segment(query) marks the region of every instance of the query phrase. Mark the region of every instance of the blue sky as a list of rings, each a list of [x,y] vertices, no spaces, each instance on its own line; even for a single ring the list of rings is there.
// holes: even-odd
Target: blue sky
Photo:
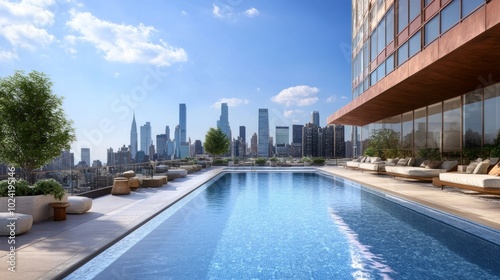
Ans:
[[[138,128],[147,121],[151,122],[154,142],[157,134],[163,133],[166,125],[170,126],[172,139],[174,129],[179,121],[179,103],[185,103],[187,107],[187,135],[193,140],[203,140],[208,129],[215,126],[220,114],[220,102],[229,103],[229,120],[233,135],[237,137],[240,124],[246,126],[248,143],[252,134],[257,132],[258,108],[269,108],[271,136],[276,126],[308,123],[312,111],[320,111],[321,126],[326,125],[326,117],[349,102],[351,94],[350,61],[351,1],[280,1],[258,0],[254,1],[232,0],[203,1],[199,0],[151,0],[147,1],[117,0],[94,1],[58,0],[32,0],[14,1],[0,0],[0,78],[12,75],[15,70],[46,72],[54,84],[53,93],[64,97],[63,108],[76,127],[77,140],[72,146],[76,161],[80,160],[80,147],[91,148],[91,160],[100,159],[106,161],[106,149],[111,147],[115,150],[123,145],[128,145],[132,117],[135,110]]]

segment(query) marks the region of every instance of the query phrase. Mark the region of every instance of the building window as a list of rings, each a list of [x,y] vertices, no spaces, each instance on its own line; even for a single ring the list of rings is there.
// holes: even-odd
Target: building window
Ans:
[[[493,141],[497,136],[500,131],[500,84],[497,84],[484,88],[484,144],[488,145],[493,144]]]
[[[427,137],[426,133],[427,129],[426,124],[426,108],[422,108],[414,111],[414,128],[415,132],[414,139],[414,147],[415,149],[419,149],[426,148],[426,143]]]
[[[482,119],[482,107],[483,91],[484,90],[481,89],[468,93],[464,95],[463,116],[463,145],[464,149],[471,148],[477,148],[481,147],[482,143],[482,126],[483,128]]]
[[[370,85],[372,85],[376,84],[377,80],[378,82],[377,77],[377,72],[375,69],[370,75]]]
[[[409,39],[409,57],[411,57],[417,53],[421,50],[421,35],[420,31],[419,31]]]
[[[443,106],[443,150],[449,151],[450,150],[460,150],[460,139],[461,139],[460,135],[461,129],[460,125],[461,121],[461,106],[460,97],[455,98],[444,101]]]
[[[466,17],[480,6],[485,3],[485,0],[463,0],[462,3],[462,18]]]
[[[408,58],[408,42],[406,42],[399,48],[397,53],[398,57],[398,66],[403,64]]]
[[[385,66],[386,68],[385,64],[385,61],[379,65],[376,71],[377,71],[377,82],[383,78],[384,78],[386,74],[385,69],[386,71]]]
[[[459,12],[460,5],[459,0],[452,0],[441,12],[441,34],[445,33],[447,31],[453,26],[460,20],[460,10]]]
[[[424,7],[425,7],[430,4],[433,0],[425,0],[424,3]]]
[[[427,136],[427,148],[436,148],[440,149],[441,147],[442,120],[442,102],[436,104],[428,106],[428,117],[427,121],[428,125]]]
[[[409,3],[409,22],[411,22],[420,14],[421,10],[421,0],[410,0]]]
[[[377,57],[378,53],[377,44],[377,34],[378,28],[376,28],[372,33],[370,40],[370,41],[371,52],[370,61],[374,61]]]
[[[409,112],[402,115],[402,143],[403,149],[412,149],[413,147],[413,112]]]
[[[380,22],[377,28],[377,39],[378,43],[377,50],[377,54],[381,53],[384,49],[386,45],[385,30],[386,32],[385,19],[384,17]]]
[[[394,9],[392,6],[388,11],[386,15],[386,46],[394,40]]]
[[[408,24],[408,13],[409,9],[408,4],[408,0],[399,0],[398,3],[398,10],[397,14],[398,18],[398,33],[402,32],[405,29]]]
[[[424,27],[424,42],[425,46],[426,46],[435,40],[439,35],[440,34],[439,29],[439,14],[436,16],[427,23]]]
[[[388,74],[394,70],[394,55],[390,55],[386,60],[385,62],[386,64],[386,74]]]

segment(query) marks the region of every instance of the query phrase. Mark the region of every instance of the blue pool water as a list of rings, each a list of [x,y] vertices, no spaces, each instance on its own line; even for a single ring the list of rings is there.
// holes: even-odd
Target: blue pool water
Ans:
[[[449,225],[416,211],[417,206],[385,197],[349,181],[313,173],[226,173],[209,182],[132,233],[74,272],[69,279],[276,279],[500,279],[500,244],[480,238],[457,228],[462,226],[460,220],[448,217],[456,226]],[[485,235],[497,239],[500,232],[484,228]],[[464,221],[463,227],[478,228]],[[442,213],[435,212],[436,216],[443,216]]]

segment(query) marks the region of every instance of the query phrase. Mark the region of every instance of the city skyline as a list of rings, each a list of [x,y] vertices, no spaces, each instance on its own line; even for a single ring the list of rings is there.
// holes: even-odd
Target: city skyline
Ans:
[[[24,1],[0,0],[4,19],[0,24],[0,53],[0,77],[10,76],[16,70],[45,72],[53,83],[53,94],[64,97],[63,107],[69,119],[73,121],[77,139],[71,146],[71,150],[78,159],[82,148],[91,148],[91,158],[106,159],[107,149],[130,145],[130,130],[134,112],[138,127],[150,121],[153,135],[161,134],[167,124],[173,132],[178,123],[178,104],[187,104],[187,138],[203,140],[208,128],[213,127],[220,115],[220,103],[227,103],[231,112],[228,120],[233,130],[244,124],[250,136],[257,131],[257,123],[254,113],[260,108],[269,108],[270,134],[275,126],[303,124],[310,120],[310,111],[319,111],[325,126],[328,114],[348,103],[351,95],[351,63],[350,2],[302,1],[287,3],[286,10],[281,3],[260,0],[252,1],[165,1],[153,0],[146,3],[114,0],[85,2],[76,0],[64,1]]]

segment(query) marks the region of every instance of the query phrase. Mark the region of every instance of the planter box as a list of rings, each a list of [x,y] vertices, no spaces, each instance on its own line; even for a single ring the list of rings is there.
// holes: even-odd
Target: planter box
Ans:
[[[53,210],[49,205],[49,203],[54,202],[60,202],[51,195],[39,195],[35,196],[19,196],[15,197],[15,212],[24,214],[33,215],[33,223],[37,223],[46,220],[50,219],[54,215]],[[8,197],[0,197],[0,212],[8,212]],[[66,202],[68,197],[67,194],[60,200]]]

